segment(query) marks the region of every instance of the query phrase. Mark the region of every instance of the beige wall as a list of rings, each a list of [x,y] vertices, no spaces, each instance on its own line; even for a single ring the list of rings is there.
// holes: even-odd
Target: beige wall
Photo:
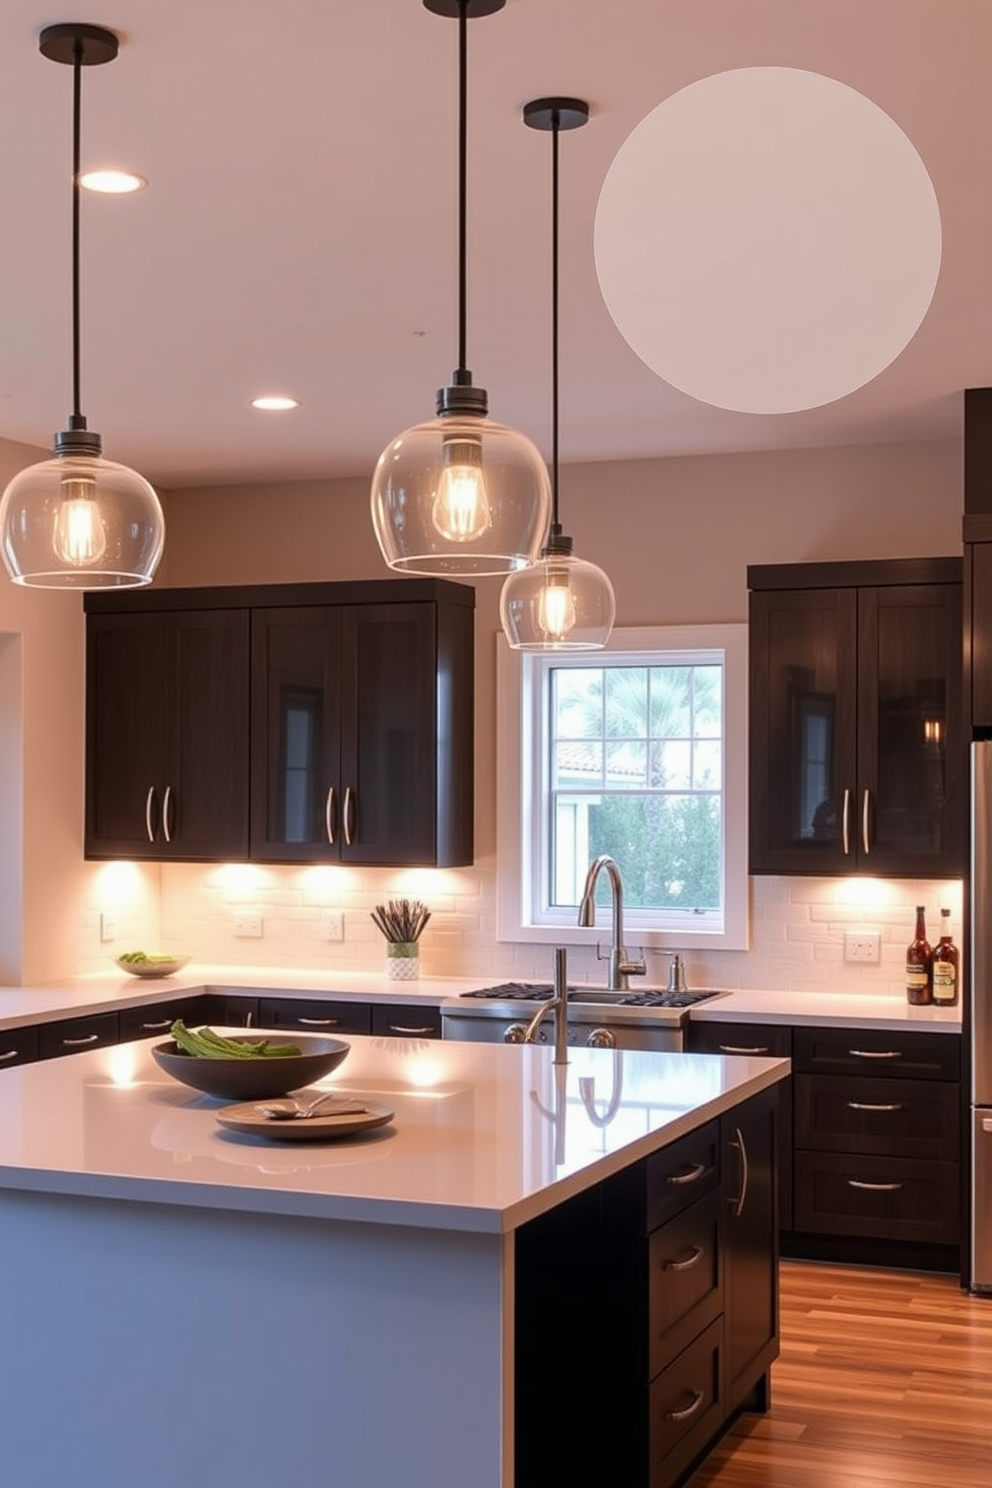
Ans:
[[[562,473],[562,515],[580,553],[607,569],[618,591],[618,625],[744,620],[747,563],[958,553],[960,549],[963,456],[958,442],[943,442],[565,467]],[[83,629],[79,596],[20,591],[0,577],[0,891],[0,981],[14,984],[55,979],[80,967],[104,965],[114,947],[99,946],[96,931],[106,870],[82,863]],[[387,577],[369,524],[368,481],[352,480],[164,492],[167,525],[166,555],[158,581],[174,585]],[[451,923],[437,926],[436,946],[447,945],[443,970],[455,970],[470,950],[490,968],[495,839],[495,648],[500,580],[489,578],[477,587],[477,869],[453,885]],[[134,881],[124,931],[140,941],[158,934],[159,870],[141,870]],[[250,942],[229,943],[223,926],[204,912],[196,952],[263,953]],[[162,906],[173,891],[188,912],[192,898],[204,902],[196,872],[177,869],[162,875]],[[1,480],[38,454],[0,441]],[[502,968],[527,972],[531,962],[511,949],[499,952]],[[289,893],[281,878],[272,895]]]

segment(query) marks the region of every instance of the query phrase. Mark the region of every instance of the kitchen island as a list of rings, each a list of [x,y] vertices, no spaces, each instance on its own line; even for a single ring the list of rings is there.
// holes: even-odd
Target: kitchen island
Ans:
[[[0,1448],[9,1480],[20,1488],[99,1483],[102,1488],[172,1488],[178,1482],[260,1488],[296,1479],[370,1488],[531,1488],[534,1466],[520,1440],[518,1397],[538,1393],[529,1358],[556,1360],[561,1372],[614,1370],[617,1361],[565,1357],[567,1323],[561,1289],[576,1267],[545,1265],[545,1241],[565,1215],[575,1260],[603,1237],[586,1226],[590,1209],[609,1218],[615,1191],[628,1207],[646,1195],[641,1230],[667,1217],[666,1200],[711,1170],[744,1204],[736,1170],[721,1174],[717,1140],[725,1129],[741,1137],[742,1112],[772,1101],[787,1061],[585,1049],[557,1068],[549,1050],[356,1037],[345,1061],[324,1084],[394,1108],[390,1126],[336,1143],[287,1144],[224,1131],[215,1119],[224,1104],[172,1082],[158,1070],[144,1041],[7,1070],[0,1079]],[[709,1365],[714,1391],[685,1450],[695,1452],[722,1428],[736,1385]],[[678,1358],[722,1338],[723,1265],[698,1316],[706,1325]],[[588,1312],[592,1338],[614,1339],[615,1320],[599,1335],[595,1292],[565,1299],[574,1316]],[[542,1288],[562,1326],[559,1349],[532,1303]],[[626,1334],[644,1333],[648,1361],[647,1317],[620,1318]],[[778,1344],[772,1335],[755,1356],[760,1376]],[[647,1234],[623,1238],[627,1254],[647,1253]],[[718,1186],[693,1207],[727,1206]],[[774,1278],[774,1229],[763,1258],[765,1275]],[[648,1379],[645,1373],[643,1415],[647,1462]],[[713,1158],[683,1164],[693,1145]],[[682,1318],[668,1330],[677,1342],[689,1328]],[[665,1176],[666,1153],[680,1165]],[[764,1310],[775,1324],[774,1295]]]

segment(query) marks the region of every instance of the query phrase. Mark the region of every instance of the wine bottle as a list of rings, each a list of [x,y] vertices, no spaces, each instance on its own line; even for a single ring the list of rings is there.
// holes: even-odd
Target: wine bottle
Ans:
[[[934,1004],[948,1006],[956,1004],[959,996],[959,952],[952,939],[950,928],[950,909],[941,909],[941,933],[939,941],[932,954],[932,996]]]
[[[925,916],[925,906],[916,906],[916,922],[914,938],[907,948],[906,961],[906,989],[908,1002],[913,1005],[926,1005],[932,1002],[932,980],[931,947],[926,937]]]

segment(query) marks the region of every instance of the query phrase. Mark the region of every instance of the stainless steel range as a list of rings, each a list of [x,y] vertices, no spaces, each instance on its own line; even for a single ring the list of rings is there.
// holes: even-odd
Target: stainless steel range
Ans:
[[[695,991],[678,990],[634,991],[570,987],[568,994],[568,1044],[578,1046],[677,1051],[683,1048],[683,1027],[692,1005],[724,995],[715,990]],[[525,1032],[540,1002],[552,1000],[554,992],[552,985],[508,982],[470,992],[441,1004],[442,1038],[466,1041],[521,1043]],[[534,1042],[552,1043],[554,1038],[552,1013],[537,1028]]]

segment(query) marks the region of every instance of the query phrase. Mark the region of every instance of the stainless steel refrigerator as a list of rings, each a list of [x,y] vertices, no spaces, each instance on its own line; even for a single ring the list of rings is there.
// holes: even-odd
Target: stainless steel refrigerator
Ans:
[[[970,920],[971,977],[970,1018],[970,1093],[972,1128],[971,1183],[971,1265],[970,1282],[973,1289],[992,1292],[992,739],[972,743],[972,858]]]

